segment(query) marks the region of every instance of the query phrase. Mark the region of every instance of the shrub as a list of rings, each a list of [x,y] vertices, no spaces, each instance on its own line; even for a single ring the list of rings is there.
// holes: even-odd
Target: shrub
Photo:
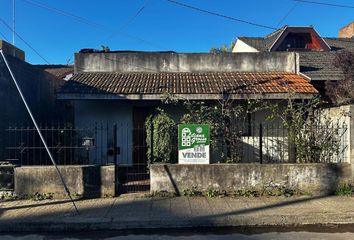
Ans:
[[[147,156],[149,164],[156,162],[168,163],[172,163],[176,162],[177,158],[176,152],[177,140],[177,129],[175,121],[166,113],[161,109],[157,109],[158,113],[149,116],[145,122],[146,130],[146,141],[148,149],[147,150]]]
[[[340,196],[351,196],[353,193],[353,186],[351,184],[343,183],[345,184],[340,184],[337,188],[335,192],[335,195]]]

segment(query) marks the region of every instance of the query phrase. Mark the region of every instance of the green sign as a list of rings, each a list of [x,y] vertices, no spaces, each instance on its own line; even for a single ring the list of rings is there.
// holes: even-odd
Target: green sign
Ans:
[[[209,152],[210,146],[209,125],[203,124],[180,124],[178,127],[178,141],[179,163],[182,164],[209,164]]]

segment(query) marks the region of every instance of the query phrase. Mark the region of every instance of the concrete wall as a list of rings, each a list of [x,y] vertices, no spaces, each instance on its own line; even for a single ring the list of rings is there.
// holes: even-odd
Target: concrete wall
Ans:
[[[344,183],[352,182],[352,176],[350,164],[249,164],[222,164],[200,165],[155,164],[151,166],[151,192],[167,191],[170,192],[181,192],[185,189],[190,189],[194,187],[201,191],[205,191],[210,187],[231,192],[240,189],[260,189],[265,185],[272,183],[288,187],[294,189],[298,189],[315,195],[332,193],[337,187],[339,183]]]
[[[13,56],[23,61],[25,61],[25,52],[22,50],[3,40],[0,40],[0,49],[2,49],[5,54]]]
[[[206,72],[213,71],[217,72],[224,71],[233,72],[231,71],[252,72],[278,71],[293,72],[298,72],[299,60],[298,54],[285,52],[281,53],[277,52],[267,53],[237,53],[239,54],[227,53],[216,54],[208,53],[173,53],[167,52],[163,53],[155,52],[113,52],[109,53],[75,53],[75,73],[84,72],[153,72]]]
[[[338,124],[339,126],[343,126],[347,129],[345,133],[338,133],[343,135],[341,143],[345,148],[346,145],[344,156],[344,160],[345,162],[354,164],[354,109],[354,105],[344,105],[346,106],[334,107],[321,110],[321,114],[322,116],[326,116],[332,120],[333,124]]]
[[[66,111],[67,109],[65,104],[56,100],[55,93],[65,81],[58,79],[52,75],[41,70],[29,64],[11,56],[5,55],[22,91],[35,117],[39,123],[62,122],[66,122],[71,121],[71,116]],[[1,56],[0,58],[0,143],[0,161],[4,160],[5,156],[5,148],[9,145],[8,133],[4,132],[5,129],[16,124],[32,125],[27,112],[11,78],[11,77]]]
[[[115,196],[115,165],[99,167],[87,165],[85,166],[59,166],[59,169],[71,193],[71,194],[83,197]],[[29,196],[35,193],[54,193],[54,198],[67,198],[66,193],[58,175],[53,166],[30,166],[26,167],[15,167],[15,194],[21,196],[27,195]]]

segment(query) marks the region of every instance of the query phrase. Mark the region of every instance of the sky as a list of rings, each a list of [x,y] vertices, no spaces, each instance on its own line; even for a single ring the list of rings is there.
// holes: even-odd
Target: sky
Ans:
[[[101,45],[108,46],[112,50],[170,51],[183,52],[207,52],[210,48],[228,44],[238,36],[264,36],[274,30],[235,21],[200,12],[174,4],[166,0],[22,0],[16,0],[16,31],[19,37],[15,38],[15,45],[26,52],[26,61],[35,64],[62,64],[73,63],[73,54],[84,48],[92,48],[101,49]],[[274,28],[286,25],[304,26],[313,25],[321,36],[336,37],[339,29],[354,20],[354,0],[313,0],[313,1],[353,6],[353,8],[345,8],[304,3],[298,3],[293,0],[176,0],[176,1],[213,12]],[[0,18],[12,27],[12,8],[13,0],[0,0]],[[0,39],[5,37],[12,43],[12,32],[0,21]],[[23,39],[43,57],[39,56],[19,38]]]

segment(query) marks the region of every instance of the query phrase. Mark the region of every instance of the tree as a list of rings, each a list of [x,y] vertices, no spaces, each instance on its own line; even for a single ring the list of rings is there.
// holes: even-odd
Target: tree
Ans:
[[[236,42],[236,40],[235,40],[231,42],[229,46],[225,44],[220,47],[214,47],[210,48],[209,52],[212,53],[223,53],[232,52],[233,49]]]
[[[325,87],[326,91],[326,95],[329,97],[333,104],[338,105],[348,104],[354,102],[354,50],[344,50],[337,54],[335,58],[333,63],[335,67],[340,68],[343,73],[343,79],[338,81],[327,81]]]

